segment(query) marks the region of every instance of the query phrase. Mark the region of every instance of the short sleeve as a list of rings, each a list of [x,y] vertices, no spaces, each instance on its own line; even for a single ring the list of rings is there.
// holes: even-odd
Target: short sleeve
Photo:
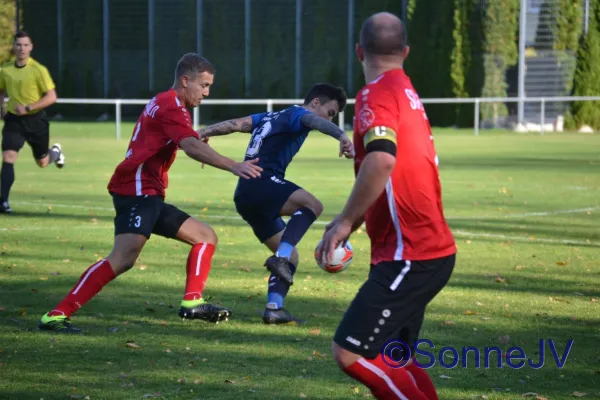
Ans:
[[[198,138],[198,134],[194,131],[189,113],[184,107],[169,107],[163,111],[161,118],[161,124],[165,133],[172,141],[178,145],[184,139],[190,137]]]
[[[302,117],[307,114],[311,112],[302,107],[296,107],[290,119],[290,128],[292,132],[297,132],[303,130],[307,130],[308,128],[302,124]]]
[[[379,87],[366,87],[357,98],[355,109],[356,120],[355,121],[355,130],[358,136],[362,141],[365,148],[370,143],[376,140],[389,140],[396,144],[396,128],[398,117],[398,113],[397,102],[392,93]]]
[[[261,120],[267,113],[256,113],[258,114],[254,114],[250,115],[250,116],[252,120],[252,128],[254,131],[254,129],[258,124]]]
[[[42,66],[41,68],[40,66],[38,77],[37,76],[38,82],[38,86],[40,90],[42,93],[46,93],[51,90],[55,89],[55,84],[47,68]]]

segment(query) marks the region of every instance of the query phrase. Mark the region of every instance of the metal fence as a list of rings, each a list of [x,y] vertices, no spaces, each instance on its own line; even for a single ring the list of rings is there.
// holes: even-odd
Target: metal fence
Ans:
[[[478,137],[480,130],[480,104],[485,103],[516,103],[520,102],[529,103],[538,103],[540,107],[539,132],[544,135],[547,123],[545,112],[547,105],[559,102],[588,101],[600,101],[600,96],[591,96],[583,97],[568,96],[564,97],[536,97],[520,98],[516,97],[500,98],[437,98],[421,99],[422,104],[474,104],[474,112],[473,123],[474,135]],[[116,135],[117,140],[121,139],[122,105],[146,105],[150,100],[138,99],[92,99],[60,98],[56,101],[60,104],[83,104],[114,105],[115,109]],[[203,105],[222,105],[226,106],[237,105],[262,105],[266,107],[266,111],[273,111],[275,105],[286,105],[301,104],[304,99],[208,99],[203,101]],[[193,125],[196,130],[200,125],[200,119],[199,108],[195,107],[193,111]],[[348,127],[344,111],[338,115],[338,124],[343,130]],[[349,99],[347,104],[354,105],[355,99]]]

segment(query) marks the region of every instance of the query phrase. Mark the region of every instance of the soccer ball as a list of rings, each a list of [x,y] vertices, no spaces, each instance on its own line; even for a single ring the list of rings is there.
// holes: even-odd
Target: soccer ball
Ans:
[[[344,270],[351,264],[353,257],[353,250],[351,245],[349,241],[346,242],[344,246],[340,245],[335,249],[333,259],[328,262],[325,262],[325,254],[323,254],[323,259],[318,259],[317,250],[323,241],[320,241],[317,246],[315,250],[315,259],[318,266],[323,270],[329,273],[336,273],[340,272]]]

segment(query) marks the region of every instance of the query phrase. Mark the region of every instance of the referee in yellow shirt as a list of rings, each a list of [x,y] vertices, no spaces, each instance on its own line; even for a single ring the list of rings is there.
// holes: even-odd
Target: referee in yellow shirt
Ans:
[[[15,62],[3,65],[0,70],[0,106],[4,105],[5,96],[9,97],[4,118],[4,125],[2,131],[2,166],[0,174],[0,213],[12,213],[8,201],[10,189],[15,179],[14,166],[21,148],[26,141],[31,148],[35,159],[39,167],[44,168],[51,163],[56,163],[57,167],[62,168],[66,162],[60,144],[55,144],[49,149],[49,122],[44,109],[56,102],[57,97],[54,83],[46,67],[42,65],[29,56],[34,46],[27,32],[19,31],[14,37],[14,46]]]

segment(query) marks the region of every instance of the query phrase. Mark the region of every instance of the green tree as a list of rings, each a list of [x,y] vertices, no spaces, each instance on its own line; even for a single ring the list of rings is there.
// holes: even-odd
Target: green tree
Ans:
[[[0,0],[0,64],[7,62],[12,58],[12,48],[13,36],[15,32],[15,19],[16,9],[14,0]]]
[[[506,97],[507,93],[506,72],[509,67],[516,65],[518,58],[517,39],[519,8],[519,0],[490,0],[486,6],[484,20],[484,67],[485,75],[482,93],[483,97]],[[481,108],[483,119],[493,118],[496,125],[498,116],[507,115],[507,107],[502,103],[484,103]]]
[[[590,5],[591,10],[588,31],[583,37],[577,53],[577,62],[574,77],[573,95],[578,96],[596,96],[600,95],[600,0],[592,0]],[[571,108],[571,115],[566,118],[566,125],[569,127],[578,128],[584,125],[589,125],[595,129],[600,129],[600,102],[594,101],[584,101],[580,102],[573,102]]]

